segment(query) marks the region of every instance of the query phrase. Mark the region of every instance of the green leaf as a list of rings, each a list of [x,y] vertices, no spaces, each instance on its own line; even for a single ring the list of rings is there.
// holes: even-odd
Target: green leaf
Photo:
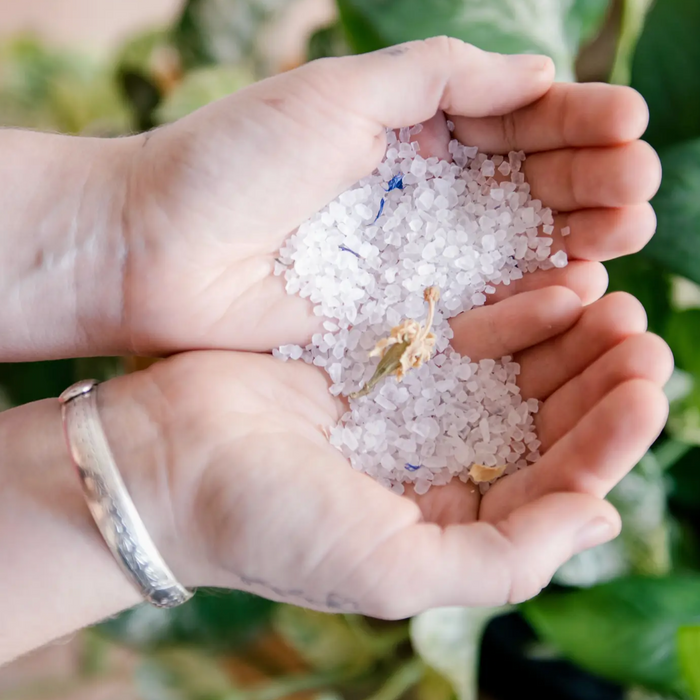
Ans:
[[[687,396],[672,405],[668,425],[668,431],[675,437],[683,441],[695,444],[700,444],[700,355],[698,351],[700,340],[700,310],[695,308],[676,312],[672,315],[668,325],[666,338],[674,354],[676,365],[692,376],[693,388]]]
[[[641,92],[647,101],[650,112],[650,124],[645,138],[656,148],[700,136],[700,41],[700,4],[695,0],[657,0],[648,15],[644,29],[638,43],[632,66],[632,86]]]
[[[134,127],[139,131],[147,131],[155,126],[154,113],[161,100],[161,93],[154,81],[144,74],[126,69],[119,69],[117,79],[125,97],[128,101],[134,116]]]
[[[323,613],[291,605],[280,605],[275,612],[273,624],[276,631],[311,667],[320,671],[330,672],[344,670],[358,671],[369,667],[374,661],[374,651],[362,636],[357,634],[344,616]]]
[[[635,467],[611,492],[608,497],[610,501],[620,513],[623,521],[623,529],[619,539],[624,548],[626,558],[630,565],[630,572],[634,574],[659,576],[668,574],[671,567],[671,551],[670,522],[667,504],[667,485],[664,470],[652,452],[648,452]]]
[[[700,700],[700,626],[688,626],[682,627],[678,630],[678,650],[682,672],[684,677],[693,697]]]
[[[633,295],[642,303],[646,311],[650,330],[658,334],[664,335],[666,324],[671,313],[671,284],[669,275],[659,266],[642,255],[637,254],[612,260],[605,263],[609,278],[608,292],[624,291]]]
[[[255,78],[252,70],[242,66],[212,66],[194,70],[187,74],[180,84],[173,90],[159,107],[155,116],[157,122],[162,124],[172,122],[212,102],[235,92],[253,82]]]
[[[664,175],[660,190],[652,202],[658,219],[657,233],[641,253],[644,257],[664,266],[667,270],[700,284],[700,138],[673,146],[660,153]]]
[[[589,587],[623,575],[666,575],[671,567],[671,523],[667,505],[667,482],[663,467],[652,452],[648,452],[635,467],[611,492],[608,497],[621,515],[623,526],[621,536],[610,542],[578,554],[560,568],[555,577],[557,583],[572,586]]]
[[[610,83],[627,85],[631,82],[632,61],[639,39],[643,30],[646,16],[654,0],[622,0],[622,10],[621,25],[613,65],[610,76]]]
[[[611,6],[610,0],[574,0],[573,6],[567,16],[566,24],[570,41],[574,45],[587,43],[595,38],[601,29]]]
[[[522,605],[522,610],[542,639],[556,647],[569,659],[590,671],[618,683],[644,686],[660,692],[683,694],[686,686],[681,676],[676,639],[677,629],[682,626],[695,624],[700,621],[700,575],[658,578],[630,577],[613,581],[593,588],[567,593],[546,593]]]
[[[111,136],[123,133],[128,127],[128,116],[126,106],[112,78],[111,70],[93,57],[66,50],[49,48],[32,39],[23,38],[0,44],[0,121],[3,125],[73,133],[86,133]]]
[[[507,608],[471,608],[454,607],[429,610],[413,618],[410,627],[412,644],[417,654],[430,666],[450,681],[455,690],[459,700],[476,700],[478,695],[478,674],[479,654],[482,634],[489,621],[505,612]]]
[[[170,33],[162,29],[157,29],[141,33],[129,38],[119,49],[115,63],[120,68],[148,75],[152,72],[154,58],[161,51],[173,48]]]
[[[668,473],[670,484],[670,496],[674,502],[688,509],[695,509],[700,507],[700,447],[693,447],[674,464],[670,468]]]
[[[135,648],[145,650],[161,649],[179,646],[195,646],[214,651],[225,651],[238,648],[250,642],[253,637],[267,626],[276,603],[239,591],[224,592],[211,590],[198,590],[197,595],[185,605],[169,610],[143,605],[126,612],[114,619],[102,624],[99,629],[110,638]]]
[[[61,360],[30,363],[0,364],[0,387],[3,387],[11,404],[17,405],[52,397],[58,397],[62,391],[72,384],[76,379],[73,360]]]
[[[676,363],[680,368],[690,373],[696,377],[700,377],[700,309],[688,309],[684,311],[676,312],[671,316],[668,326],[666,337],[673,351]]]
[[[607,0],[481,0],[374,0],[338,0],[338,5],[350,44],[357,52],[367,52],[406,41],[444,35],[456,37],[487,50],[505,53],[542,53],[554,58],[560,79],[573,79],[573,65],[581,42],[594,35],[605,17],[609,4]]]
[[[337,22],[328,26],[320,28],[313,33],[309,39],[307,51],[307,60],[310,61],[322,58],[341,56],[349,54],[350,50],[341,24]]]

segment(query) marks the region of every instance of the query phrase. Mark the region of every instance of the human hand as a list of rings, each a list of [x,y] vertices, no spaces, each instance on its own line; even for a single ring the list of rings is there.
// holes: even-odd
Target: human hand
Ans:
[[[301,362],[281,362],[267,355],[213,351],[182,354],[102,385],[99,394],[104,423],[119,465],[139,464],[127,477],[127,487],[138,481],[134,500],[167,561],[186,585],[235,588],[321,610],[359,612],[383,618],[402,618],[431,607],[450,605],[493,605],[524,600],[536,594],[564,561],[577,551],[614,538],[620,529],[619,516],[602,498],[642,456],[665,422],[667,403],[661,388],[672,371],[672,356],[662,340],[644,332],[646,321],[641,305],[626,294],[613,294],[583,309],[579,298],[568,289],[557,287],[527,292],[463,314],[453,321],[456,350],[475,359],[513,354],[523,369],[519,379],[523,395],[544,401],[536,419],[543,455],[537,463],[499,481],[481,498],[474,486],[456,481],[422,495],[397,496],[351,467],[323,434],[346,410],[341,400],[330,395],[324,371]]]
[[[608,279],[599,261],[637,251],[649,240],[656,223],[648,201],[658,187],[661,167],[649,146],[637,140],[647,127],[647,109],[641,97],[629,88],[588,84],[554,84],[551,60],[537,56],[509,57],[482,52],[457,40],[438,38],[360,56],[319,61],[252,86],[164,128],[123,142],[131,152],[122,231],[127,252],[122,264],[122,330],[129,352],[155,354],[201,348],[267,350],[285,343],[306,343],[321,321],[311,313],[309,301],[285,294],[283,279],[272,274],[275,255],[284,239],[303,221],[377,166],[385,151],[384,130],[430,120],[420,137],[423,152],[444,155],[449,137],[444,114],[456,123],[455,137],[490,153],[526,150],[525,174],[535,197],[558,211],[554,248],[565,248],[572,263],[566,268],[526,275],[520,283],[499,289],[492,301],[513,293],[549,285],[567,285],[587,304],[603,294]],[[568,224],[572,235],[564,240],[558,231]]]

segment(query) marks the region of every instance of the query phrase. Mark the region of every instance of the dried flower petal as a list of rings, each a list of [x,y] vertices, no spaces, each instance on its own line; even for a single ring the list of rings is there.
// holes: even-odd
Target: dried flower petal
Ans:
[[[490,482],[503,475],[507,465],[491,467],[478,464],[474,464],[469,471],[469,475],[475,483]]]
[[[432,286],[425,289],[424,298],[429,304],[428,315],[424,327],[414,320],[406,320],[392,329],[388,338],[381,339],[370,353],[370,357],[377,356],[382,357],[373,376],[362,389],[349,395],[351,399],[355,399],[368,394],[375,385],[385,377],[394,374],[400,381],[409,369],[418,368],[425,362],[429,361],[435,348],[436,338],[430,330],[434,318],[435,306],[440,296],[438,287]]]
[[[409,345],[407,342],[399,342],[390,346],[383,355],[371,379],[365,385],[362,389],[349,395],[353,399],[361,397],[369,393],[375,385],[388,375],[395,374],[398,376],[401,368],[401,359]]]

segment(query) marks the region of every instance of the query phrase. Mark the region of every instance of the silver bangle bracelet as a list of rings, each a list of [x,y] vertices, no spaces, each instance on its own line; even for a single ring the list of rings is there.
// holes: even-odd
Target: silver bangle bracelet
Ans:
[[[136,510],[114,460],[101,424],[97,407],[96,392],[97,380],[83,380],[68,388],[59,398],[61,404],[64,429],[72,460],[78,472],[89,509],[106,544],[126,575],[148,602],[158,607],[167,608],[179,606],[194,595],[179,583],[159,553]]]

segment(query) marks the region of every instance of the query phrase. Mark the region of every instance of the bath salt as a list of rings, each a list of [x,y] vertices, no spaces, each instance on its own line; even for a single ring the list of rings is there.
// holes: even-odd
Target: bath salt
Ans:
[[[331,379],[330,393],[347,397],[350,408],[330,433],[329,442],[343,453],[354,469],[365,473],[399,494],[410,483],[418,494],[456,479],[475,484],[483,493],[492,482],[532,463],[538,456],[534,422],[537,402],[523,400],[516,383],[520,368],[510,356],[473,362],[452,349],[449,319],[484,303],[498,284],[509,284],[535,270],[566,266],[566,252],[551,253],[551,213],[531,196],[522,172],[523,152],[492,158],[452,139],[449,146],[452,162],[420,156],[410,136],[418,131],[405,129],[398,135],[388,130],[386,156],[378,168],[300,226],[281,247],[274,273],[285,276],[287,292],[310,299],[325,328],[306,346],[284,345],[272,353],[280,359],[301,359],[323,368]],[[402,351],[397,329],[407,328],[424,343],[423,354],[398,380],[395,371],[374,384],[373,375]]]

